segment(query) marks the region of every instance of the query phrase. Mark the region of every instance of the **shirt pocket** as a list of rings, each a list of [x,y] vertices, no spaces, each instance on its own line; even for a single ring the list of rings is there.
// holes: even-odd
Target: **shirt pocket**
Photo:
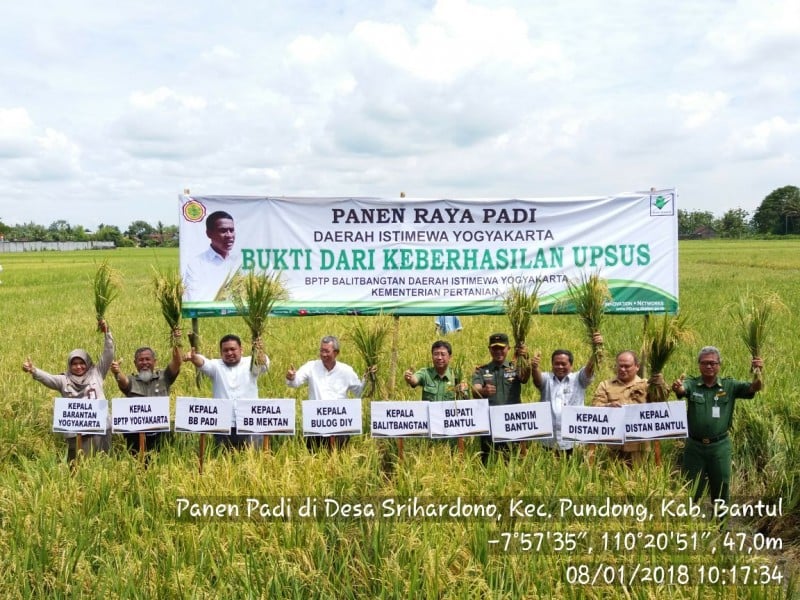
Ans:
[[[425,394],[434,395],[434,397],[437,393],[437,387],[434,383],[434,385],[426,385],[422,388]]]
[[[693,406],[701,407],[706,404],[706,399],[704,395],[694,392],[688,395],[688,399],[689,403]]]

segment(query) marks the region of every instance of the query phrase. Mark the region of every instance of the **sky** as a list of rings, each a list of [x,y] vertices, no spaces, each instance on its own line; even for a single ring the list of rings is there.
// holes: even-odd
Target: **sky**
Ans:
[[[125,229],[133,220],[178,224],[178,196],[185,188],[198,195],[357,196],[448,198],[597,196],[657,188],[677,188],[679,209],[709,211],[718,216],[738,207],[752,214],[766,195],[778,187],[800,184],[800,3],[796,0],[696,1],[628,0],[490,1],[468,0],[324,0],[150,1],[45,0],[4,3],[0,36],[0,220],[8,225],[32,222],[46,226],[60,219],[92,230],[103,222]]]

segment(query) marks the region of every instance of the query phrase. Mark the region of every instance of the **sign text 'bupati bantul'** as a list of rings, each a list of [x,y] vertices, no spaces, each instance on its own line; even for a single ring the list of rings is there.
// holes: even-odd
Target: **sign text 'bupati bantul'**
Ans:
[[[381,312],[412,315],[501,313],[503,295],[511,285],[539,285],[541,312],[571,312],[573,307],[563,301],[568,283],[597,271],[608,283],[613,298],[606,309],[611,313],[675,312],[678,308],[677,213],[675,190],[609,196],[529,199],[479,199],[291,198],[180,195],[180,261],[186,288],[184,312],[187,317],[236,314],[230,298],[238,277],[251,271],[280,272],[291,299],[276,305],[274,314],[376,314]]]

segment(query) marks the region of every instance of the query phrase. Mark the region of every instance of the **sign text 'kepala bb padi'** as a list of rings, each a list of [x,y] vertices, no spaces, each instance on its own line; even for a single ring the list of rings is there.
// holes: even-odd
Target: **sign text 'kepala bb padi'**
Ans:
[[[185,285],[184,314],[191,317],[236,314],[231,298],[241,277],[251,271],[281,273],[290,299],[275,305],[274,313],[288,315],[321,314],[501,314],[503,297],[509,287],[539,284],[541,312],[570,312],[574,309],[564,300],[568,281],[577,281],[584,275],[597,272],[607,281],[613,299],[606,308],[609,313],[676,312],[678,308],[677,231],[676,193],[674,189],[607,196],[525,199],[427,199],[180,196],[180,263]]]

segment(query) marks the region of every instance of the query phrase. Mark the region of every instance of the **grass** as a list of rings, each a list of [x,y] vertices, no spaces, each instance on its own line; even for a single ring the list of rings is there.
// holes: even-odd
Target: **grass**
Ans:
[[[783,539],[784,552],[755,555],[602,550],[599,546],[604,532],[659,531],[718,533],[714,524],[686,519],[640,524],[628,519],[428,519],[332,518],[281,520],[258,519],[183,521],[175,517],[176,498],[221,499],[242,505],[248,498],[291,498],[299,505],[302,501],[460,498],[502,503],[521,498],[541,503],[563,498],[597,504],[607,497],[655,506],[662,499],[686,499],[678,474],[681,442],[663,442],[664,464],[631,471],[609,461],[601,447],[591,465],[583,448],[571,461],[559,460],[535,444],[525,453],[481,465],[475,440],[469,440],[464,458],[448,443],[406,439],[403,461],[398,460],[391,444],[360,437],[334,454],[309,454],[300,438],[273,438],[269,453],[248,451],[231,455],[210,448],[202,477],[197,472],[197,435],[175,435],[144,471],[116,437],[113,453],[81,461],[73,475],[64,461],[64,442],[50,433],[53,394],[20,370],[27,354],[43,369],[59,373],[69,350],[83,346],[95,358],[103,345],[85,294],[98,260],[110,259],[125,278],[125,288],[105,314],[117,341],[117,355],[129,360],[138,346],[154,345],[160,357],[170,356],[160,308],[152,293],[152,264],[166,270],[177,265],[177,250],[130,250],[3,255],[0,318],[8,333],[0,338],[0,370],[5,401],[0,404],[0,544],[4,567],[0,573],[0,595],[7,598],[72,597],[176,598],[192,597],[405,598],[792,598],[797,586],[616,586],[568,584],[567,568],[589,560],[585,552],[499,550],[488,542],[502,533],[585,532],[595,545],[593,556],[612,565],[685,563],[718,566],[764,562],[790,570],[795,558],[800,507],[800,398],[795,379],[800,366],[800,325],[792,316],[800,312],[800,242],[697,242],[680,242],[681,313],[691,314],[697,342],[678,346],[663,369],[668,382],[684,371],[694,375],[698,346],[715,345],[724,352],[723,375],[749,380],[750,355],[725,307],[752,287],[778,293],[789,309],[763,355],[771,386],[755,400],[737,404],[732,435],[734,452],[733,497],[784,501],[785,518],[756,524],[763,533]],[[306,391],[285,388],[283,377],[287,367],[316,357],[320,337],[336,333],[343,341],[339,360],[356,366],[362,360],[348,336],[353,316],[278,318],[265,341],[273,368],[259,383],[261,396],[305,398]],[[538,317],[535,335],[527,343],[547,356],[554,348],[572,348],[576,366],[585,364],[589,351],[580,319],[572,314]],[[507,326],[506,316],[462,317],[464,330],[447,337],[466,373],[488,359],[486,336]],[[428,364],[436,334],[430,317],[400,319],[397,371]],[[602,332],[609,351],[641,347],[642,316],[606,316]],[[241,318],[216,318],[198,322],[208,356],[216,356],[216,341],[226,333],[243,334]],[[193,368],[184,368],[173,389],[173,394],[210,396],[209,382],[196,389]],[[390,399],[417,399],[419,392],[402,384],[385,392]],[[526,384],[522,401],[538,401],[538,392]],[[114,379],[106,379],[106,395],[116,397]],[[601,369],[595,381],[612,375]]]

